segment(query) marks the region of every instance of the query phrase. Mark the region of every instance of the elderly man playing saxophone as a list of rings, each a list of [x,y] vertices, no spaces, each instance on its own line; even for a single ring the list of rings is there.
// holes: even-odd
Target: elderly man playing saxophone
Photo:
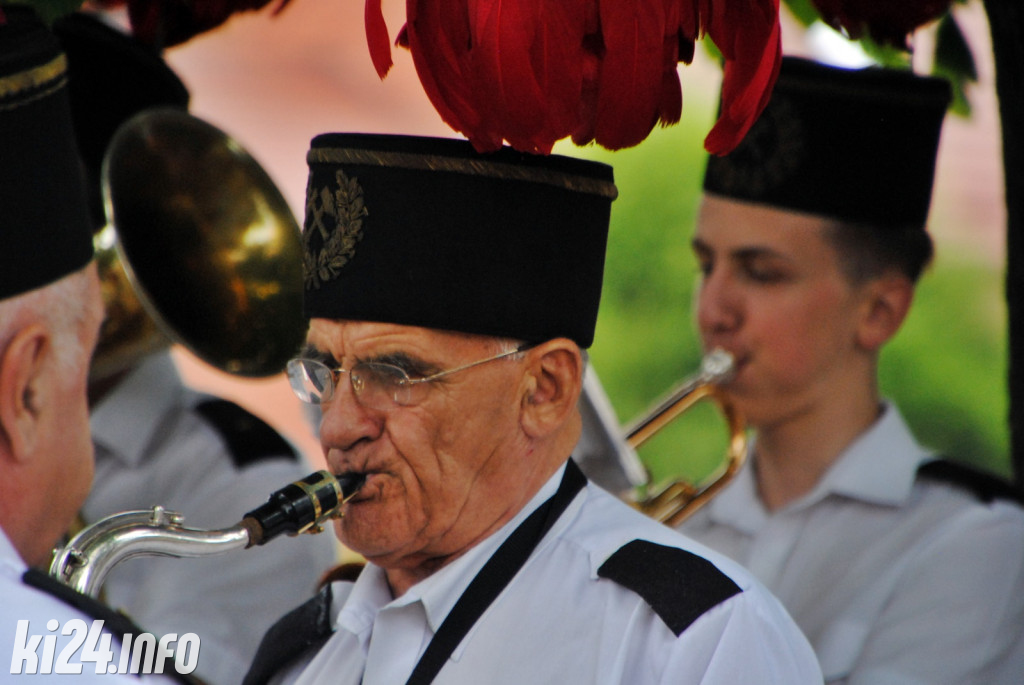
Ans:
[[[465,141],[378,135],[330,134],[313,139],[306,220],[306,312],[311,320],[305,349],[288,371],[299,398],[322,406],[321,441],[331,471],[365,474],[365,484],[344,507],[338,530],[341,541],[369,561],[359,572],[333,583],[270,629],[246,682],[371,684],[417,683],[820,683],[820,671],[807,643],[778,602],[744,570],[635,511],[588,481],[570,457],[580,435],[578,404],[584,368],[581,350],[592,343],[600,293],[610,206],[616,191],[609,166],[563,157],[536,157],[511,151],[478,156]]]

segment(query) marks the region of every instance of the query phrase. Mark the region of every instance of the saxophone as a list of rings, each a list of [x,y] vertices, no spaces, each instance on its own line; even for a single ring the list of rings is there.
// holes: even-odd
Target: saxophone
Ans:
[[[106,517],[83,529],[62,548],[55,550],[49,574],[77,591],[96,598],[109,572],[120,562],[136,556],[198,557],[215,555],[262,545],[282,534],[321,533],[328,520],[342,518],[341,506],[355,495],[365,480],[365,475],[352,473],[335,476],[324,469],[273,492],[266,503],[245,514],[238,524],[221,530],[203,530],[184,527],[183,515],[155,505],[151,510],[123,512]]]

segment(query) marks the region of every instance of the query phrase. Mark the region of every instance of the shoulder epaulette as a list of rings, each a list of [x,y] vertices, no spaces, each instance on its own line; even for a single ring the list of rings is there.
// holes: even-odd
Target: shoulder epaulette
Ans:
[[[298,456],[293,446],[268,424],[235,403],[222,399],[210,399],[202,402],[196,406],[197,412],[221,434],[228,446],[235,464],[239,467],[244,467],[267,458],[282,458],[297,460]]]
[[[1013,501],[1024,506],[1024,492],[1009,482],[993,474],[978,469],[963,463],[947,459],[940,459],[924,464],[918,468],[917,474],[919,478],[944,482],[960,487],[969,491],[982,501],[988,503],[998,499]]]
[[[276,673],[304,652],[324,642],[333,632],[330,614],[332,599],[331,585],[323,586],[316,595],[278,620],[264,635],[252,664],[243,681],[243,685],[264,685]]]
[[[685,550],[641,540],[634,540],[619,549],[605,561],[598,571],[600,577],[609,579],[635,592],[645,600],[677,637],[705,612],[741,591],[735,582],[706,559]]]

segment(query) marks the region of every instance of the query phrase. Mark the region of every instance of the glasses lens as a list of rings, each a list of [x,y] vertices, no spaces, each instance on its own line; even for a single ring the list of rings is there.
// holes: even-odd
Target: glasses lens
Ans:
[[[293,391],[300,400],[313,404],[319,404],[329,400],[333,392],[333,374],[329,367],[318,361],[307,359],[293,359],[287,363],[287,375]]]
[[[385,409],[396,404],[405,406],[411,403],[409,378],[402,368],[387,364],[367,362],[356,364],[350,372],[350,377],[353,387],[360,401],[364,406],[376,409]]]

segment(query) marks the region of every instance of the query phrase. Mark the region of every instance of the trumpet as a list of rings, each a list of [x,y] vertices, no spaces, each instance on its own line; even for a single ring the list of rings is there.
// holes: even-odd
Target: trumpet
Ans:
[[[157,506],[147,511],[130,511],[111,515],[83,529],[62,548],[56,550],[49,570],[50,576],[86,595],[97,597],[109,572],[120,562],[138,556],[192,557],[210,556],[263,545],[282,534],[295,535],[321,533],[328,520],[342,518],[342,505],[354,496],[365,481],[365,475],[349,473],[337,477],[321,469],[272,493],[267,502],[249,512],[234,526],[218,530],[203,530],[184,527],[183,515]]]
[[[680,384],[655,405],[653,410],[627,428],[624,438],[631,448],[639,448],[660,430],[702,400],[708,397],[716,402],[726,421],[729,432],[729,441],[724,462],[713,477],[705,484],[695,484],[682,480],[673,481],[653,494],[632,502],[640,511],[670,526],[679,525],[725,487],[741,469],[745,461],[747,450],[747,438],[744,421],[740,413],[721,390],[720,384],[726,382],[734,374],[734,360],[731,354],[716,348],[704,356],[699,373]]]

